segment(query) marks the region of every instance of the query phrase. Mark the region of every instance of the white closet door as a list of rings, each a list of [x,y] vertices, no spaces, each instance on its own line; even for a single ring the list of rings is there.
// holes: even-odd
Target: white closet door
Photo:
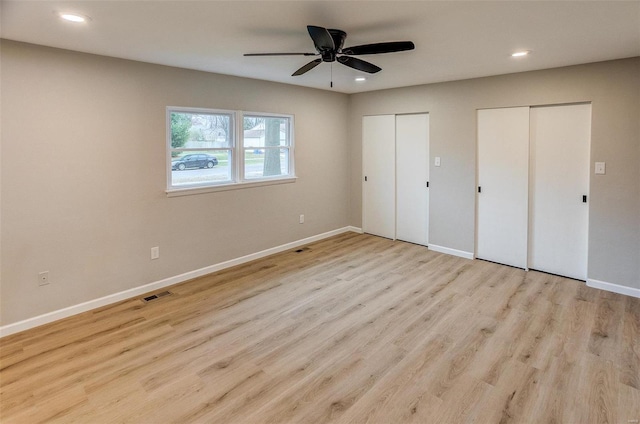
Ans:
[[[395,115],[363,116],[363,232],[393,239],[395,235],[395,137]]]
[[[531,139],[531,194],[530,247],[529,268],[561,275],[586,281],[587,269],[588,204],[583,201],[583,197],[589,194],[589,160],[591,117],[591,104],[582,104],[532,108],[530,125]]]
[[[414,114],[412,115],[396,115],[396,238],[401,240],[423,245],[428,245],[428,227],[429,197],[427,185],[429,177],[429,114]]]
[[[529,108],[525,107],[479,110],[477,115],[478,137],[478,184],[481,188],[481,192],[477,193],[477,239],[476,254],[478,258],[522,268],[527,268],[528,191],[529,137]]]

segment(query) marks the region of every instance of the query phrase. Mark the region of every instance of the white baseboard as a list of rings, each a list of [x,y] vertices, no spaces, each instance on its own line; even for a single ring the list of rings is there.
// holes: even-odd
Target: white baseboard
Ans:
[[[34,317],[0,327],[0,338],[46,324],[81,313],[163,288],[224,269],[245,263],[307,244],[347,232],[363,233],[356,227],[345,227],[295,241],[237,258],[164,279],[92,300]]]
[[[429,244],[428,247],[431,250],[442,253],[456,256],[468,259],[474,259],[474,255],[472,252],[468,252],[450,248],[445,247],[432,244]]]
[[[349,226],[345,228],[348,229],[346,230],[353,232],[361,234],[363,234],[363,232],[362,228],[351,226]]]
[[[595,288],[607,291],[625,295],[640,298],[640,289],[620,285],[592,279],[587,279],[586,285]]]

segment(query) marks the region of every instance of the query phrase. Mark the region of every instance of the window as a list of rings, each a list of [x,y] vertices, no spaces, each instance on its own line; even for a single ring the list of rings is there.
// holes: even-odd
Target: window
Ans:
[[[279,116],[251,115],[245,115],[243,121],[244,179],[255,179],[271,177],[277,177],[289,175],[289,163],[291,143],[290,138],[290,119]]]
[[[168,192],[179,191],[187,189],[228,189],[237,186],[250,186],[292,181],[295,179],[293,161],[293,116],[203,109],[192,109],[167,107]]]

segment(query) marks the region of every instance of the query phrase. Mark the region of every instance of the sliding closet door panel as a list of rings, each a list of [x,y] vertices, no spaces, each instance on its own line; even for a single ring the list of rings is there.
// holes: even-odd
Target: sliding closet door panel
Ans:
[[[396,115],[396,198],[397,202],[396,213],[396,239],[423,245],[428,245],[428,220],[429,200],[427,184],[429,177],[429,114],[417,114],[413,115]]]
[[[482,189],[477,195],[477,238],[476,257],[521,268],[527,268],[528,191],[529,131],[529,107],[478,110],[478,185]]]
[[[363,232],[393,239],[395,239],[395,115],[363,116]]]
[[[529,267],[535,269],[586,281],[587,273],[588,203],[582,201],[589,191],[589,159],[591,116],[591,104],[582,104],[532,108],[530,125],[531,137],[531,192],[530,248]]]

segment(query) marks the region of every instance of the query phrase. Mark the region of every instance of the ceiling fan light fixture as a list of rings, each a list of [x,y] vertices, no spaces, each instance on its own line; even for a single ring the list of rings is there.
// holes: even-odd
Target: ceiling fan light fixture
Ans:
[[[515,52],[511,54],[511,57],[523,57],[528,55],[532,52],[528,50],[524,51],[521,51]]]
[[[84,23],[91,19],[87,16],[82,15],[74,13],[70,13],[62,12],[63,13],[59,13],[59,17],[64,20],[69,22],[78,23]]]
[[[245,56],[290,56],[294,55],[307,56],[320,56],[320,57],[306,64],[294,72],[291,76],[299,76],[304,74],[323,62],[332,64],[336,61],[341,64],[364,73],[373,74],[381,71],[381,68],[373,64],[358,58],[352,56],[399,52],[408,50],[412,50],[416,47],[412,41],[386,42],[361,45],[342,48],[347,35],[345,31],[334,29],[328,29],[321,27],[311,25],[307,25],[307,29],[315,47],[316,53],[294,53],[290,52],[276,53],[251,53],[243,55]],[[364,79],[356,81],[361,83]]]

